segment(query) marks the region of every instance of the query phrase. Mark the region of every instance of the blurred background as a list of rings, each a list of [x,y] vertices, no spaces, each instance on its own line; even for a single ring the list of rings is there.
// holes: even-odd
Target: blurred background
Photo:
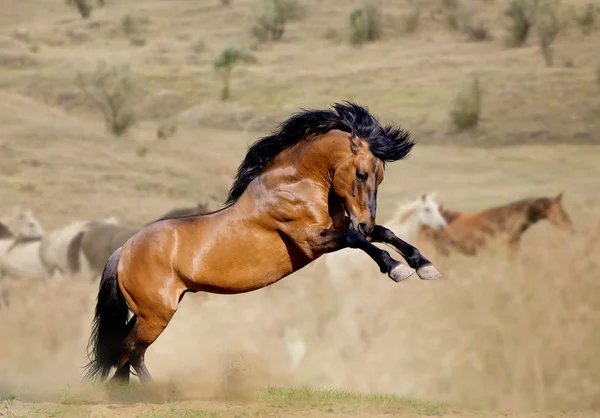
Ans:
[[[135,231],[173,209],[206,204],[206,211],[220,208],[248,146],[300,108],[327,108],[336,101],[351,100],[366,106],[385,123],[396,123],[411,132],[417,143],[409,159],[389,165],[379,193],[378,221],[385,224],[399,206],[436,190],[436,202],[458,211],[479,211],[528,198],[563,195],[562,204],[572,220],[575,232],[565,232],[542,219],[524,234],[519,252],[511,258],[502,245],[491,244],[473,256],[454,251],[443,255],[431,241],[417,234],[412,240],[443,274],[442,280],[393,282],[366,261],[350,271],[325,269],[324,258],[268,288],[240,296],[187,295],[169,327],[145,355],[148,367],[158,381],[188,382],[186,387],[230,379],[232,367],[253,384],[309,385],[369,392],[390,392],[478,407],[571,410],[600,407],[600,243],[600,4],[595,0],[118,0],[3,0],[0,18],[0,214],[7,227],[0,263],[31,239],[18,240],[21,220],[38,220],[45,234],[78,222],[110,218]],[[0,389],[14,392],[79,384],[98,285],[98,275],[9,275],[5,269],[0,281]],[[40,264],[37,249],[11,263]]]

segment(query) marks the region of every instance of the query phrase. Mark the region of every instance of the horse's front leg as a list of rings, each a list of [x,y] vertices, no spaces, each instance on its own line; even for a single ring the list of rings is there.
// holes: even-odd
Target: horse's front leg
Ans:
[[[387,273],[390,278],[397,282],[404,280],[411,276],[415,270],[392,258],[389,253],[377,247],[368,241],[366,237],[357,231],[351,230],[323,229],[310,239],[311,246],[316,253],[328,253],[347,248],[354,248],[362,250],[372,258],[378,265],[382,273]]]
[[[387,244],[391,246],[399,252],[406,260],[409,266],[416,270],[418,276],[424,280],[430,280],[439,278],[442,276],[439,272],[428,259],[424,257],[418,249],[407,243],[398,237],[390,230],[377,224],[370,235],[373,242],[379,242]]]

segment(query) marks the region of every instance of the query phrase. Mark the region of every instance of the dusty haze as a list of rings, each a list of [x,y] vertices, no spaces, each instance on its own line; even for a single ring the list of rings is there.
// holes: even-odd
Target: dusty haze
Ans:
[[[327,276],[320,261],[268,288],[240,296],[186,295],[171,324],[147,353],[147,367],[172,400],[203,399],[269,385],[329,387],[356,391],[394,393],[453,404],[460,411],[597,411],[600,406],[600,261],[600,153],[597,147],[600,130],[600,86],[596,83],[598,28],[586,35],[571,23],[557,38],[554,67],[545,66],[534,35],[522,49],[504,47],[506,1],[473,1],[472,14],[486,23],[494,37],[487,42],[467,42],[462,34],[447,29],[436,13],[443,1],[421,0],[421,22],[415,34],[404,34],[400,23],[411,9],[409,2],[384,1],[384,39],[357,49],[345,42],[350,1],[309,2],[304,18],[289,24],[282,42],[261,44],[251,49],[258,62],[235,68],[229,102],[219,101],[219,80],[211,65],[217,54],[233,40],[245,45],[252,22],[254,0],[235,0],[226,8],[217,1],[108,1],[85,21],[62,0],[4,1],[0,24],[0,216],[10,215],[15,207],[30,208],[47,230],[78,220],[115,216],[126,225],[141,226],[175,207],[207,201],[212,210],[220,207],[248,145],[301,107],[321,108],[348,98],[366,105],[385,122],[395,122],[410,130],[418,142],[410,159],[389,165],[379,193],[378,221],[384,222],[398,204],[437,189],[439,202],[460,210],[476,210],[528,197],[565,193],[564,202],[578,232],[568,236],[543,221],[526,233],[520,256],[510,261],[501,246],[477,257],[439,257],[427,243],[416,243],[445,276],[440,281],[422,282],[415,277],[396,285],[369,263],[357,274]],[[106,400],[104,391],[80,383],[98,283],[64,278],[56,281],[1,280],[0,289],[11,303],[0,310],[0,395],[15,394],[20,401],[61,403],[60,399]],[[78,71],[91,71],[101,58],[112,64],[128,63],[136,79],[135,102],[140,121],[120,138],[107,133],[98,110],[73,82]],[[484,90],[481,122],[473,132],[455,132],[447,118],[453,97],[471,73],[480,76]],[[126,14],[138,20],[134,35],[145,43],[136,47],[121,27]],[[157,140],[155,131],[166,119],[178,126],[168,140]],[[293,351],[300,340],[305,342],[305,355],[294,366]],[[341,307],[350,300],[357,307],[349,316]],[[574,0],[574,9],[587,3]]]

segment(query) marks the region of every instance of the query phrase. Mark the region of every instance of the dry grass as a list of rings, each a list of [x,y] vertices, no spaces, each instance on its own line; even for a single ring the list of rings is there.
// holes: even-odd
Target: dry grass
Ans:
[[[135,395],[138,385],[125,395],[79,384],[97,282],[1,283],[12,304],[0,312],[0,393],[17,395],[0,406],[0,412],[23,416],[180,416],[329,415],[370,417],[396,413],[406,417],[436,412],[451,416],[496,416],[509,410],[532,411],[531,417],[562,410],[569,416],[592,416],[600,407],[599,279],[597,255],[599,248],[600,167],[596,146],[600,133],[596,40],[568,27],[554,41],[554,68],[545,67],[533,42],[517,49],[505,48],[501,38],[484,43],[467,42],[436,13],[440,1],[418,1],[418,28],[405,37],[404,19],[416,10],[411,2],[382,1],[382,38],[357,49],[327,34],[346,34],[353,2],[308,2],[305,18],[288,22],[281,42],[257,45],[257,63],[236,69],[234,96],[224,104],[219,98],[220,83],[211,66],[219,52],[236,40],[243,46],[253,23],[255,0],[234,0],[226,8],[218,2],[168,2],[149,0],[140,8],[132,1],[108,2],[85,21],[51,0],[7,1],[0,16],[0,211],[7,214],[16,206],[31,207],[47,229],[76,220],[116,215],[122,222],[139,226],[173,208],[207,200],[213,209],[220,206],[248,144],[300,107],[322,107],[341,99],[353,99],[366,104],[385,121],[396,121],[412,131],[418,143],[411,159],[389,166],[379,194],[378,218],[385,220],[399,200],[437,189],[444,204],[457,209],[478,209],[528,196],[565,192],[566,205],[581,233],[567,239],[544,223],[527,233],[522,255],[510,263],[500,251],[474,258],[433,259],[445,276],[441,281],[392,283],[371,265],[354,277],[325,277],[318,263],[267,289],[240,296],[187,295],[172,323],[148,353],[148,367],[160,382],[156,398]],[[91,72],[102,58],[115,65],[128,64],[142,88],[134,97],[140,121],[117,141],[105,132],[102,116],[72,82],[76,71]],[[453,132],[447,121],[453,98],[467,71],[478,74],[485,89],[485,111],[476,131]],[[476,2],[474,22],[483,21],[493,34],[503,32],[505,2]],[[135,48],[123,33],[122,18],[133,11],[146,43],[145,47]],[[305,339],[308,352],[298,367],[293,369],[286,348],[291,334]],[[371,403],[362,393],[391,393],[425,400],[405,403]],[[360,394],[263,388],[269,385],[344,389]],[[459,147],[455,144],[480,145],[521,144],[503,148]],[[341,308],[348,302],[355,305],[349,316]],[[451,405],[437,411],[439,400]]]

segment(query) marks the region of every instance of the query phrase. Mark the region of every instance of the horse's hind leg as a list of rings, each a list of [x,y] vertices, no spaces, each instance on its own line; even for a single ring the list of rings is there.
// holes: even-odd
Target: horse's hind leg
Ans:
[[[148,370],[145,365],[144,358],[147,348],[155,341],[165,328],[168,322],[158,318],[151,318],[145,319],[139,318],[135,326],[125,343],[131,341],[131,347],[130,358],[131,364],[142,382],[149,382],[153,380]],[[174,310],[171,315],[174,314]]]
[[[147,310],[143,312],[143,315],[136,315],[135,322],[131,331],[125,340],[125,346],[128,352],[128,359],[138,376],[142,382],[149,382],[153,380],[145,365],[144,358],[147,348],[156,340],[166,327],[174,314],[176,310],[177,304],[173,306],[166,306],[163,300],[163,304],[148,304]]]

